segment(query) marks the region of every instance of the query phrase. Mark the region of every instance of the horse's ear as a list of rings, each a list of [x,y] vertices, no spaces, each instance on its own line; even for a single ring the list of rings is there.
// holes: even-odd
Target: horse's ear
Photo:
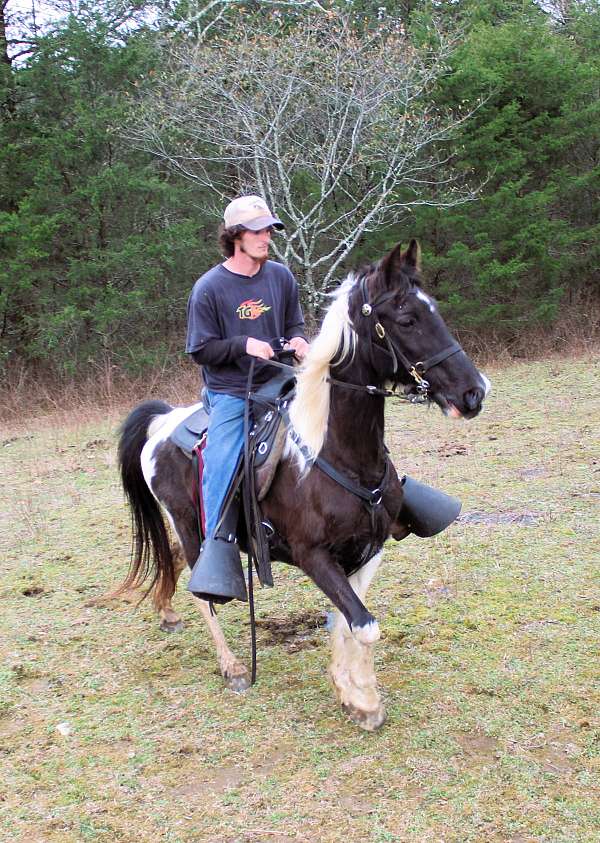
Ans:
[[[381,270],[388,286],[392,286],[395,280],[401,272],[403,261],[403,257],[401,244],[399,242],[389,254],[384,257],[381,263]]]
[[[403,270],[408,270],[410,274],[420,269],[420,248],[419,244],[415,239],[411,239],[406,251],[403,252],[400,243],[396,245],[388,255],[382,260],[381,267],[388,286],[393,286]]]
[[[414,269],[418,271],[420,270],[421,251],[419,243],[416,239],[411,239],[411,240],[407,249],[402,255],[403,262]]]

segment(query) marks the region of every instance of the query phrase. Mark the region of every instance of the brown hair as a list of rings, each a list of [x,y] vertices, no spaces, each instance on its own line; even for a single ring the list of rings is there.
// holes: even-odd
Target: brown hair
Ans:
[[[223,255],[228,258],[233,256],[235,251],[234,242],[237,237],[246,229],[241,225],[236,225],[228,228],[223,224],[220,225],[218,236],[218,240],[219,246]]]

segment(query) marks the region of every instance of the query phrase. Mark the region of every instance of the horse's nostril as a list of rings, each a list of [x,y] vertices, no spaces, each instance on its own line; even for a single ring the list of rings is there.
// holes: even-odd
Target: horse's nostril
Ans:
[[[482,389],[477,388],[472,390],[467,391],[464,396],[465,404],[470,410],[474,410],[478,408],[481,404],[484,397],[484,393]]]

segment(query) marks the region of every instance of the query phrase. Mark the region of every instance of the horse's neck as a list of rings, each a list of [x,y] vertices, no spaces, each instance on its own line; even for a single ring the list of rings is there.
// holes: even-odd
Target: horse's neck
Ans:
[[[350,468],[363,478],[378,477],[385,465],[386,455],[384,443],[384,399],[361,392],[348,390],[338,387],[332,387],[332,391],[327,438],[322,452],[324,457],[331,459],[334,464],[340,464]]]

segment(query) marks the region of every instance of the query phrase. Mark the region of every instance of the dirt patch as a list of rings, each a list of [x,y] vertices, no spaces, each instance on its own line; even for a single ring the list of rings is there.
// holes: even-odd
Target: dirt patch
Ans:
[[[259,780],[263,781],[275,774],[287,761],[293,751],[293,745],[283,742],[273,746],[267,754],[256,754],[249,758],[249,763],[217,766],[205,769],[192,779],[175,788],[171,792],[174,797],[199,798],[211,796],[219,796],[227,792]]]
[[[34,585],[30,585],[21,589],[21,594],[26,597],[40,597],[47,596],[53,592],[47,590],[40,586]]]
[[[537,734],[527,743],[519,747],[524,750],[534,759],[545,772],[559,774],[567,774],[578,770],[578,760],[582,752],[581,748],[575,741],[572,732],[567,728],[558,727],[546,733]]]
[[[499,757],[499,746],[498,741],[494,738],[477,731],[461,732],[454,736],[470,765],[487,765],[496,763]]]
[[[500,512],[492,513],[480,511],[464,512],[458,519],[459,522],[469,524],[480,524],[496,526],[500,525],[535,526],[539,523],[542,517],[541,513],[525,511],[523,512]]]
[[[234,765],[211,768],[209,775],[205,772],[185,783],[171,790],[171,795],[175,797],[193,798],[199,800],[198,804],[202,804],[202,798],[211,795],[219,795],[231,790],[235,789],[241,785],[246,775],[245,771],[241,767]],[[157,776],[157,783],[162,784],[161,779]]]
[[[424,450],[424,453],[429,454],[434,454],[439,457],[446,458],[457,456],[467,455],[468,451],[466,445],[458,445],[445,443],[433,449]]]
[[[526,468],[519,471],[519,477],[524,480],[534,479],[548,476],[549,473],[547,468],[543,467],[533,467],[529,468]]]
[[[322,642],[318,634],[318,630],[326,626],[326,614],[313,610],[307,610],[302,612],[289,614],[284,617],[276,616],[256,620],[256,627],[264,633],[260,642],[266,646],[273,646],[280,645],[284,646],[287,652],[294,652],[304,649],[318,647]]]
[[[113,443],[111,443],[105,439],[95,439],[88,442],[84,445],[84,450],[101,448],[105,449],[106,448],[112,447]]]

